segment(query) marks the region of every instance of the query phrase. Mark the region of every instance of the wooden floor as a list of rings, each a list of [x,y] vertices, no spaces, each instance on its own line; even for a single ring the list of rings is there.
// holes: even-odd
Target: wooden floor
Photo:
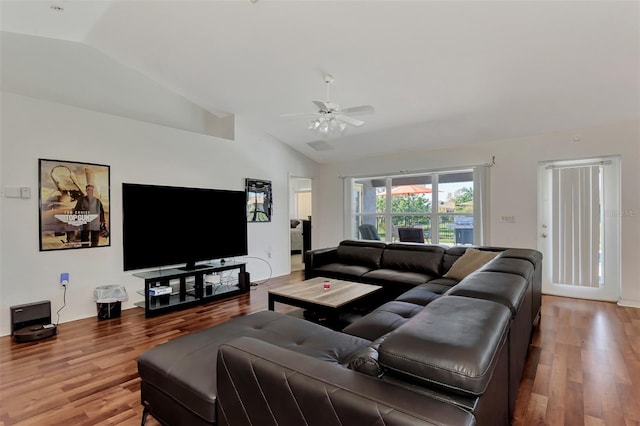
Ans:
[[[304,270],[304,264],[302,260],[302,255],[298,253],[296,254],[292,254],[291,257],[291,271],[295,271]]]
[[[142,308],[124,310],[120,318],[100,321],[92,318],[61,324],[57,337],[35,343],[14,343],[10,337],[0,337],[0,425],[139,425],[141,416],[136,359],[146,349],[191,332],[223,322],[234,317],[266,309],[268,287],[302,281],[301,271],[252,288],[247,295],[145,320]],[[533,338],[517,404],[514,425],[640,425],[640,309],[625,308],[609,303],[543,296],[542,320]],[[147,425],[155,426],[159,424],[150,418]]]

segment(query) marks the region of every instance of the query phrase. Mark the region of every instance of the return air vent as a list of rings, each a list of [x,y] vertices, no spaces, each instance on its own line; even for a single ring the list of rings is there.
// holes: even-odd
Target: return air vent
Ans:
[[[307,143],[310,147],[317,151],[324,151],[331,150],[334,148],[326,142],[324,141],[319,140],[317,141]]]

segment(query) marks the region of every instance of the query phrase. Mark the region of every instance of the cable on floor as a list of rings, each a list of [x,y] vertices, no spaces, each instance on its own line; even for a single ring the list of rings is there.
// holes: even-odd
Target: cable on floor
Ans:
[[[259,260],[267,264],[267,265],[269,269],[269,277],[265,280],[261,282],[251,282],[250,285],[253,286],[262,285],[267,283],[272,277],[272,272],[273,274],[272,268],[269,262],[263,258],[257,257],[248,256],[244,256],[244,259],[254,259]]]

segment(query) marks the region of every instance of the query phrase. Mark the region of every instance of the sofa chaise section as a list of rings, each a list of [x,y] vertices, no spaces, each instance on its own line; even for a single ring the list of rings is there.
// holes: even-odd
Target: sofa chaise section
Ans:
[[[348,365],[356,354],[370,346],[370,341],[334,331],[322,326],[290,316],[268,311],[262,311],[251,315],[240,317],[217,326],[198,331],[163,344],[144,352],[138,359],[138,371],[141,378],[141,400],[146,412],[150,412],[153,416],[164,424],[177,425],[210,425],[216,423],[216,403],[217,397],[215,367],[218,349],[220,345],[239,336],[253,337],[321,361],[333,364]]]
[[[410,426],[421,425],[462,425],[471,426],[476,424],[474,416],[463,408],[432,398],[427,398],[409,389],[384,382],[378,379],[298,354],[258,340],[242,337],[221,346],[217,366],[218,387],[220,394],[218,401],[219,424],[223,426],[253,425],[276,426],[320,425],[325,426],[362,425]]]
[[[419,425],[442,424],[483,424],[508,425],[507,349],[505,345],[511,312],[503,305],[485,300],[450,296],[439,299],[393,331],[379,345],[379,361],[384,373],[378,378],[357,373],[336,364],[332,366],[286,353],[264,342],[246,339],[240,344],[244,350],[237,348],[240,338],[221,348],[218,364],[219,413],[222,424],[238,425],[247,424],[323,424],[404,424]],[[227,346],[234,346],[233,355],[227,353]],[[463,309],[466,315],[458,315]]]

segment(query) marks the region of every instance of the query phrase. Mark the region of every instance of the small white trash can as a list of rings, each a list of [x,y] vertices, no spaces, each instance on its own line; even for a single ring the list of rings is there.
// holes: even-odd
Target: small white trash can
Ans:
[[[97,315],[100,320],[120,317],[121,311],[121,301],[128,301],[128,295],[124,286],[116,285],[105,285],[94,288],[94,300],[96,301]]]

